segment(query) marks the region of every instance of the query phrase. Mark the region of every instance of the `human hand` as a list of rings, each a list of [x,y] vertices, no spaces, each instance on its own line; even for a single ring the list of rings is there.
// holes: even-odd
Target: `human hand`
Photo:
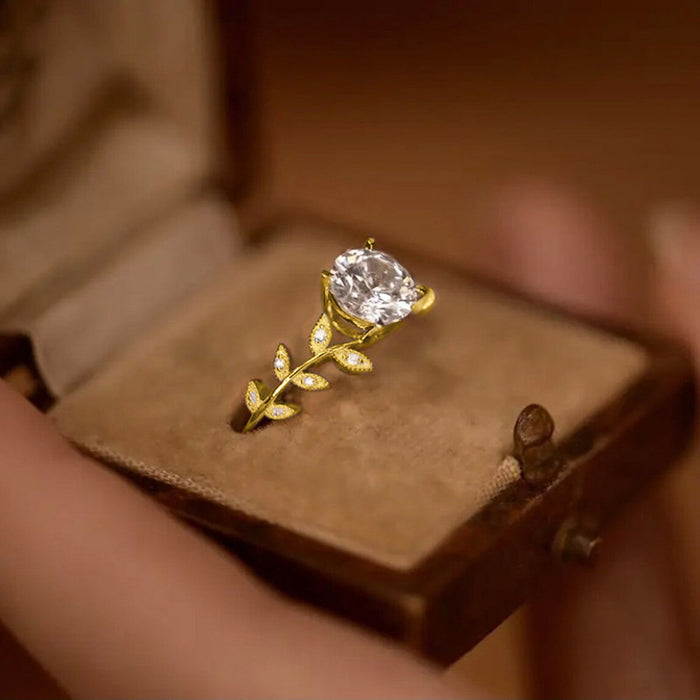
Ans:
[[[0,618],[45,668],[75,697],[407,697],[485,696],[477,688],[448,689],[435,670],[367,634],[276,596],[231,558],[176,521],[112,473],[70,449],[46,421],[5,387],[0,385],[0,468],[4,483],[0,495]],[[677,583],[668,561],[668,535],[658,524],[659,505],[646,503],[624,519],[606,543],[598,570],[559,581],[533,607],[533,660],[539,695],[563,697],[691,697],[699,694],[692,650],[687,643],[689,617],[678,602]],[[628,289],[628,260],[616,237],[579,204],[545,187],[502,194],[483,254],[472,250],[471,261],[487,271],[492,260],[499,261],[493,273],[526,290],[577,308],[623,317],[641,312],[633,303],[637,295]],[[700,266],[700,226],[689,244],[661,248],[653,295],[659,306],[700,353],[700,315],[694,309]]]
[[[695,498],[700,488],[700,465],[696,454],[694,463],[674,472],[641,501],[629,507],[605,534],[596,565],[589,571],[569,571],[551,582],[530,607],[526,656],[530,657],[534,696],[538,697],[581,698],[608,697],[660,698],[700,697],[700,604],[695,593],[700,585],[700,517]],[[661,209],[652,217],[647,260],[640,256],[643,247],[629,237],[620,236],[595,210],[567,191],[543,183],[519,185],[500,192],[486,218],[485,231],[472,255],[480,268],[534,295],[577,310],[633,323],[654,323],[687,341],[700,369],[700,214],[673,207]]]

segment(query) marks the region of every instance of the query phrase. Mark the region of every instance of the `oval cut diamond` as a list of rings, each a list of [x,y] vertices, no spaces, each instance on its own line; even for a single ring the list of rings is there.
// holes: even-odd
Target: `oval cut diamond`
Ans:
[[[419,297],[414,280],[405,268],[389,255],[379,251],[364,248],[348,250],[336,258],[331,274],[330,291],[342,309],[352,315],[369,322],[384,326],[402,319],[410,314],[413,304]]]

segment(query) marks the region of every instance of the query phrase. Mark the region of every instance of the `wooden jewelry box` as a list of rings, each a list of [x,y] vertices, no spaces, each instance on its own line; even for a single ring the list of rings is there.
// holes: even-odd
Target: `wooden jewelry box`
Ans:
[[[79,447],[128,477],[181,517],[215,537],[281,590],[382,632],[443,664],[455,660],[525,601],[537,583],[563,560],[586,558],[603,524],[629,499],[672,463],[688,441],[694,418],[693,380],[689,358],[673,344],[579,319],[476,281],[447,265],[378,239],[378,246],[395,256],[438,294],[435,308],[369,350],[376,370],[358,379],[329,370],[330,391],[304,394],[302,415],[245,435],[231,428],[249,378],[271,376],[273,352],[281,340],[299,355],[320,312],[319,276],[345,248],[361,246],[365,235],[328,223],[283,216],[248,238],[240,234],[230,204],[209,185],[210,153],[199,141],[170,133],[164,113],[127,100],[121,112],[104,112],[99,152],[89,149],[89,178],[79,167],[70,169],[77,209],[93,204],[96,192],[84,194],[97,175],[121,186],[122,222],[97,239],[58,224],[72,212],[53,212],[64,243],[47,252],[34,244],[47,235],[40,222],[6,234],[46,272],[35,279],[6,257],[0,259],[4,373],[19,381],[29,371],[29,392],[47,401],[58,428]],[[75,92],[98,100],[88,75]],[[99,82],[113,73],[106,58]]]

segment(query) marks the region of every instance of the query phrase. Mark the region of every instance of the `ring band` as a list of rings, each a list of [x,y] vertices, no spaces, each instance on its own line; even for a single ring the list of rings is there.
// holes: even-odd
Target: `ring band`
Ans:
[[[260,379],[253,379],[248,383],[245,394],[245,403],[250,415],[242,431],[250,432],[264,419],[275,421],[289,419],[300,412],[300,406],[285,401],[286,394],[293,387],[308,391],[317,391],[329,388],[329,380],[308,370],[331,360],[342,370],[353,375],[373,371],[371,359],[360,350],[375,343],[400,326],[409,314],[420,315],[429,311],[435,303],[435,293],[430,287],[415,284],[410,274],[392,257],[375,249],[375,239],[368,238],[363,249],[350,249],[337,258],[331,271],[322,271],[321,278],[323,312],[311,331],[308,342],[311,356],[293,369],[289,349],[282,342],[278,345],[273,362],[273,371],[279,383],[273,390]],[[331,346],[334,330],[350,340]]]

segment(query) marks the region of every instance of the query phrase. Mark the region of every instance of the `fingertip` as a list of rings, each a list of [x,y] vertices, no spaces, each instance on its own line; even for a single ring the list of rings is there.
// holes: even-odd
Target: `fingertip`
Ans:
[[[488,274],[499,278],[535,296],[550,300],[578,311],[609,317],[634,317],[642,314],[644,267],[641,252],[611,224],[607,217],[580,192],[573,188],[556,185],[545,180],[522,180],[501,188],[493,193],[486,211],[485,236],[480,239],[476,253],[477,265]]]
[[[654,306],[659,322],[673,332],[681,335],[689,341],[700,361],[700,310],[697,303],[700,298],[700,211],[676,202],[658,207],[651,214],[648,235],[653,261],[652,289]]]
[[[682,203],[667,203],[657,207],[651,212],[648,232],[654,258],[656,262],[662,270],[687,278],[685,281],[700,283],[700,272],[697,268],[697,263],[700,258],[700,212]]]

